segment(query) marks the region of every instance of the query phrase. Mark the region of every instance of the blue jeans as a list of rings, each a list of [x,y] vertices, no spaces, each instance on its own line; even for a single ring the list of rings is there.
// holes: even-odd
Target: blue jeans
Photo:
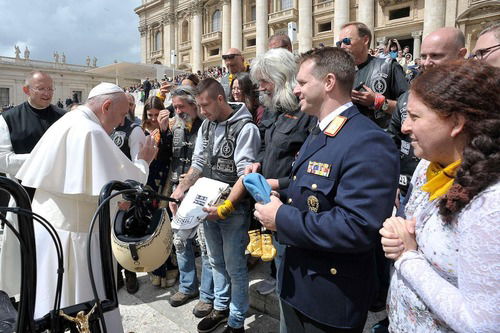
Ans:
[[[201,245],[202,251],[201,257],[202,261],[201,284],[199,288],[198,287],[198,280],[196,272],[194,249],[194,245],[195,237],[187,240],[186,246],[183,251],[177,251],[177,258],[180,275],[179,278],[179,291],[185,294],[192,295],[199,289],[200,295],[200,300],[201,300],[207,303],[213,303],[214,299],[214,287],[212,271],[206,251],[204,248],[203,244]],[[203,233],[199,233],[200,243],[205,243]]]
[[[214,305],[214,309],[221,311],[227,309],[229,304],[229,314],[228,325],[234,328],[238,328],[243,327],[246,313],[249,307],[249,296],[248,291],[249,283],[245,252],[249,239],[248,234],[248,230],[250,222],[250,208],[248,203],[244,203],[238,205],[235,211],[225,220],[203,221],[207,245],[214,282],[214,292],[215,296]]]

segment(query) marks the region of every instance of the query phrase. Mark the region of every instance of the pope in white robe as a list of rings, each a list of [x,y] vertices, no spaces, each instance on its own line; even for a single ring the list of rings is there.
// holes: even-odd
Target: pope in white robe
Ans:
[[[93,299],[87,266],[86,243],[89,235],[88,231],[92,217],[98,206],[98,196],[103,186],[113,180],[124,181],[130,178],[144,184],[147,180],[148,165],[157,153],[152,138],[147,138],[136,161],[130,161],[111,140],[109,135],[115,127],[121,123],[128,111],[128,100],[120,87],[110,83],[102,83],[91,90],[87,103],[79,107],[55,123],[40,140],[16,176],[24,185],[36,188],[32,206],[32,210],[47,219],[56,229],[63,245],[64,267],[61,308]],[[56,251],[50,236],[42,227],[35,225],[37,260],[37,291],[35,309],[35,318],[43,316],[52,310],[56,290],[57,268]],[[94,234],[92,240],[92,257],[94,276],[100,298],[104,297],[98,234]],[[105,314],[105,318],[108,332],[123,332],[119,309]]]

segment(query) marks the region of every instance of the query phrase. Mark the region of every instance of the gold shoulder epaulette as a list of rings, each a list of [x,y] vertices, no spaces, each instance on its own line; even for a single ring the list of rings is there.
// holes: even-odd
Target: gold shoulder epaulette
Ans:
[[[333,137],[337,135],[347,121],[347,117],[341,116],[336,116],[330,123],[325,130],[324,133],[329,136]]]

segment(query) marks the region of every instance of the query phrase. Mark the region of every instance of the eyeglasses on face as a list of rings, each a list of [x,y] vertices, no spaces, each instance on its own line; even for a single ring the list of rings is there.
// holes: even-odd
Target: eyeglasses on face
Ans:
[[[349,45],[351,45],[351,38],[347,37],[341,40],[336,42],[336,46],[339,47],[341,47],[342,44]]]
[[[222,55],[222,59],[224,60],[228,60],[233,59],[238,56],[241,56],[238,54],[225,54],[227,55]]]
[[[49,93],[53,93],[55,90],[55,88],[36,88],[30,87],[28,88],[38,93],[46,92]]]
[[[496,44],[487,48],[479,49],[474,52],[474,54],[472,54],[471,53],[470,58],[475,58],[480,60],[486,57],[491,53],[495,52],[496,50],[500,49],[500,44]]]

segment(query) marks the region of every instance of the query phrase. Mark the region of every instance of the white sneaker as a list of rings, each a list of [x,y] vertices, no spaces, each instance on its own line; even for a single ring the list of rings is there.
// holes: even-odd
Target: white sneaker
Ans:
[[[262,295],[268,295],[275,291],[276,285],[276,279],[269,277],[269,278],[260,282],[256,289],[257,292]]]

